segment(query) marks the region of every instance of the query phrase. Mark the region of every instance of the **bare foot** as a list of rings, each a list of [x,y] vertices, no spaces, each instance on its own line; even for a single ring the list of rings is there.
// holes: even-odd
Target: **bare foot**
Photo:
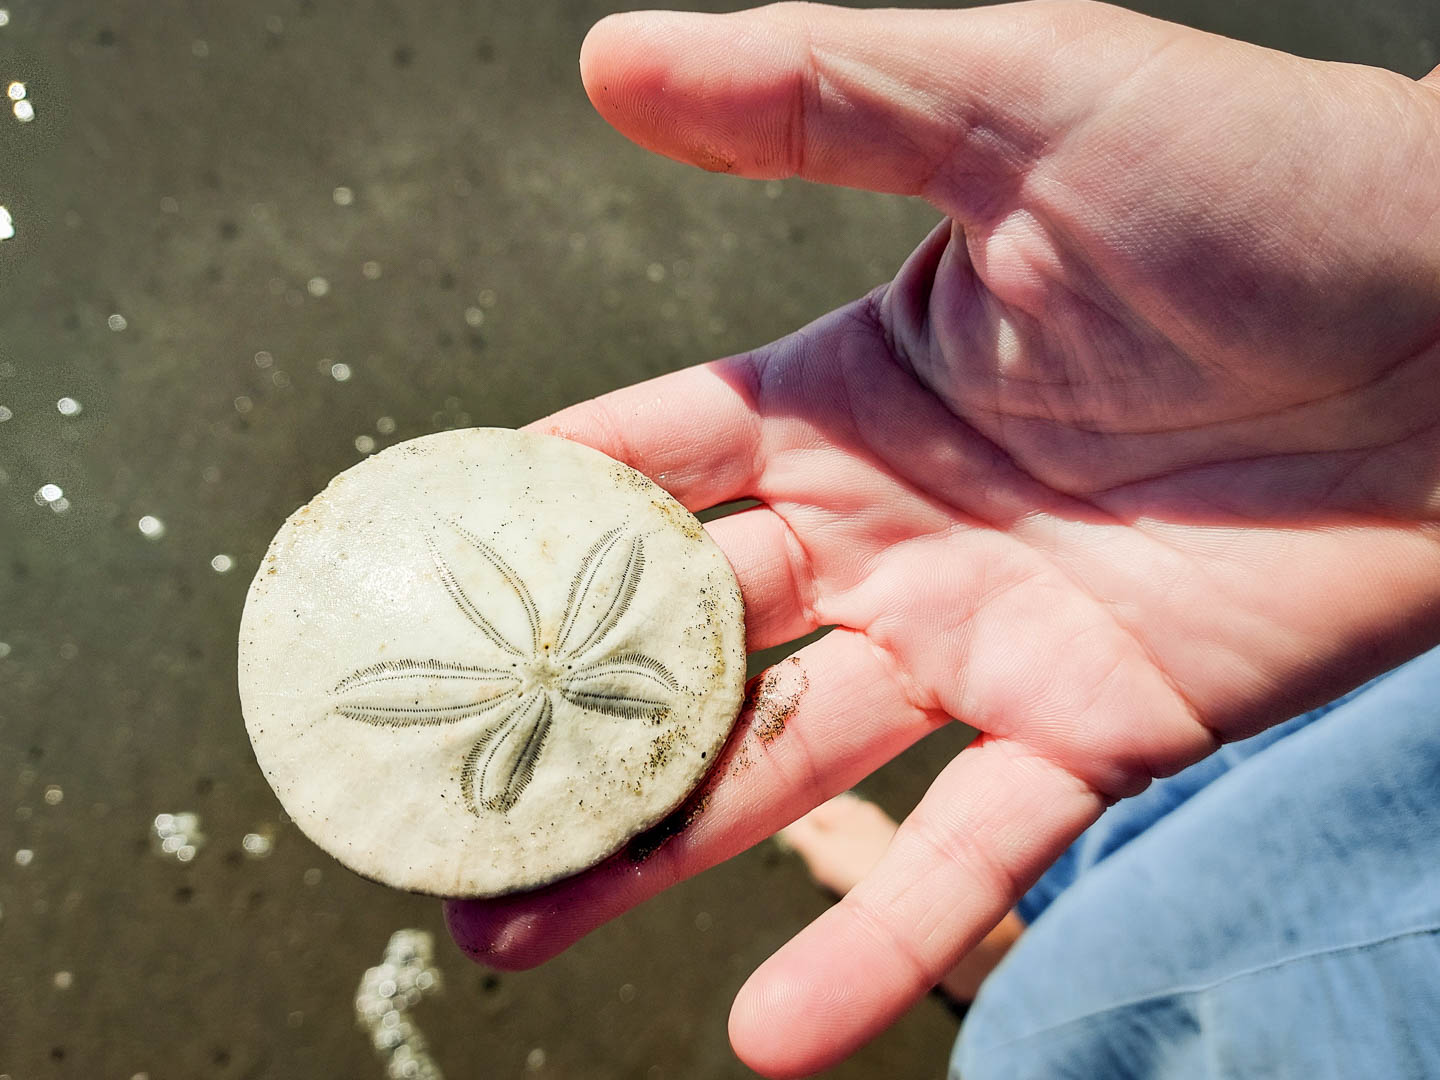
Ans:
[[[817,884],[836,895],[843,896],[877,864],[895,833],[898,825],[876,805],[847,791],[825,802],[777,834],[776,840],[800,855]],[[972,1001],[985,977],[993,970],[1023,930],[1023,924],[1012,911],[940,981],[938,989],[958,1003],[967,1004]]]
[[[843,896],[877,864],[897,829],[896,823],[877,805],[846,791],[821,804],[777,834],[777,840],[800,855],[817,884],[838,896]]]

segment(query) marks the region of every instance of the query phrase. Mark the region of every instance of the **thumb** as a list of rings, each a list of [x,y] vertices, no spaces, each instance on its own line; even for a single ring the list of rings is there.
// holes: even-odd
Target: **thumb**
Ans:
[[[623,134],[650,150],[710,170],[757,178],[793,177],[893,193],[924,195],[943,205],[946,191],[960,177],[972,192],[1023,174],[1060,130],[1092,108],[1103,88],[1104,68],[1124,70],[1127,53],[1144,56],[1165,24],[1098,4],[1042,1],[963,11],[867,11],[791,2],[724,15],[644,11],[610,16],[593,27],[581,50],[583,84],[598,111]],[[1089,64],[1067,47],[1105,29],[1105,64]]]

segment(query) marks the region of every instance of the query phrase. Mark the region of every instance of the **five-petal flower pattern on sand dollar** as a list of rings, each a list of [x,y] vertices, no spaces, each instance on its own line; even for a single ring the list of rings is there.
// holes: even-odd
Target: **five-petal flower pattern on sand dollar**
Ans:
[[[661,661],[639,651],[613,651],[607,644],[633,600],[644,570],[644,537],[615,528],[600,536],[581,560],[558,624],[545,622],[525,581],[494,548],[455,522],[445,527],[482,561],[480,565],[513,606],[508,627],[478,604],[441,550],[438,530],[425,535],[440,580],[453,602],[486,643],[487,662],[475,665],[431,659],[387,660],[353,672],[334,687],[334,713],[370,725],[400,728],[468,723],[477,727],[477,738],[461,763],[460,782],[463,804],[473,814],[509,811],[529,785],[547,741],[557,708],[562,702],[594,713],[629,719],[659,720],[670,712],[670,702],[680,691],[679,681]]]

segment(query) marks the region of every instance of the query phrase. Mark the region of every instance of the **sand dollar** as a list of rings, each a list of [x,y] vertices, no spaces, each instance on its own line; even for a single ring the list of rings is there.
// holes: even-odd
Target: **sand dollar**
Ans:
[[[742,604],[734,573],[693,516],[646,477],[592,449],[558,438],[497,428],[440,433],[394,446],[343,473],[280,528],[251,586],[240,631],[239,688],[255,756],[287,812],[310,838],[356,872],[395,887],[446,896],[489,896],[534,887],[594,865],[677,807],[714,760],[740,708],[745,664]]]

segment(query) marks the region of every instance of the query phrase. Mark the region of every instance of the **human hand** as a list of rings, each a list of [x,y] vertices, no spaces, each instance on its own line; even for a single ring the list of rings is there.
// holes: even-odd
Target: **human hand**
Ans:
[[[535,965],[644,898],[749,846],[859,779],[951,716],[984,734],[943,771],[871,875],[760,968],[741,991],[730,1020],[733,1046],[746,1063],[769,1076],[798,1076],[835,1062],[882,1029],[964,955],[1108,802],[1341,691],[1440,639],[1440,80],[1306,61],[1089,3],[1063,0],[960,12],[862,12],[791,4],[721,17],[642,12],[600,22],[581,53],[585,87],[602,114],[637,143],[687,162],[752,177],[794,177],[924,196],[948,215],[888,286],[763,349],[654,380],[566,410],[538,427],[593,445],[653,476],[693,510],[749,496],[762,504],[708,525],[742,583],[751,650],[837,626],[769,676],[702,792],[658,850],[624,852],[593,871],[527,895],[449,905],[452,934],[473,957],[502,968]]]

